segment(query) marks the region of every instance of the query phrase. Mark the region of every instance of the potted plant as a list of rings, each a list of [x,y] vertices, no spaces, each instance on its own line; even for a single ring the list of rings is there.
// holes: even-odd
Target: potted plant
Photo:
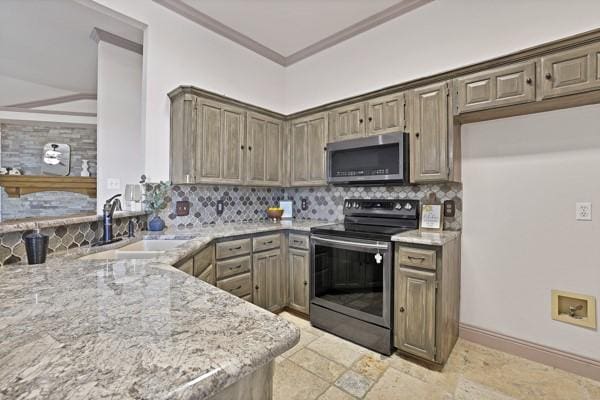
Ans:
[[[154,184],[147,190],[144,202],[148,211],[149,211],[153,214],[153,218],[149,221],[148,225],[149,231],[162,231],[165,227],[165,222],[159,215],[160,211],[166,208],[167,204],[167,200],[166,199],[171,187],[170,181],[165,182],[161,181],[157,184]]]

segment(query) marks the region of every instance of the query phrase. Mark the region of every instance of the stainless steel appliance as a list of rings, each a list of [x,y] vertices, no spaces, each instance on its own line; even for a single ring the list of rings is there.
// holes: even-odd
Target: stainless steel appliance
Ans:
[[[399,133],[380,135],[331,143],[327,144],[327,182],[334,184],[371,184],[394,183],[399,184],[409,181],[409,166],[408,149],[409,137],[407,133]]]
[[[394,253],[391,238],[394,234],[418,228],[419,202],[414,200],[349,199],[344,202],[344,224],[327,225],[311,229],[311,240],[310,321],[315,326],[384,354],[391,354],[392,350],[393,259]]]

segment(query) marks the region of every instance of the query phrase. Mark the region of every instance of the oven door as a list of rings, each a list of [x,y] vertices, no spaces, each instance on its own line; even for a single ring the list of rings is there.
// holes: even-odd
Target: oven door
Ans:
[[[392,243],[330,236],[320,236],[312,235],[311,240],[311,278],[310,282],[311,298],[311,304],[315,304],[349,316],[387,328],[391,328],[390,310],[391,304],[392,259],[393,255]]]

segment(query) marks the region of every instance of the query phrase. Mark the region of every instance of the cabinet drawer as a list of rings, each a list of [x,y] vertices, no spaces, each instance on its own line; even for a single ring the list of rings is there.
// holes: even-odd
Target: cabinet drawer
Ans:
[[[436,268],[436,254],[435,250],[421,249],[417,248],[399,247],[399,263],[403,265],[410,266],[425,268],[435,270]]]
[[[251,267],[251,259],[249,255],[244,257],[236,258],[224,261],[218,261],[216,265],[217,265],[217,279],[223,279],[231,276],[236,275],[250,271]]]
[[[251,243],[249,238],[217,243],[216,246],[216,259],[222,259],[236,256],[249,254],[251,250]]]
[[[293,248],[306,249],[310,248],[309,247],[309,237],[305,235],[294,234],[290,234],[289,237],[289,246]]]
[[[278,248],[280,247],[280,234],[276,234],[272,235],[268,235],[256,237],[253,238],[253,251],[258,252],[271,249]]]
[[[194,257],[194,275],[198,277],[210,266],[214,264],[213,260],[214,246],[210,246],[197,253]]]
[[[217,287],[234,295],[240,297],[251,295],[251,274],[246,272],[245,274],[239,275],[229,278],[223,280],[217,281]]]
[[[211,264],[205,268],[199,275],[197,275],[198,279],[199,279],[208,283],[212,285],[215,285],[216,281],[215,276],[215,271],[214,264]]]

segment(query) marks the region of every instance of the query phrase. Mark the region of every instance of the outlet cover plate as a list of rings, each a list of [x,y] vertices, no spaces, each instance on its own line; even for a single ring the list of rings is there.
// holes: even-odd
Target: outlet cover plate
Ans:
[[[187,216],[189,215],[190,207],[190,202],[188,201],[177,201],[176,204],[176,215],[179,216]]]
[[[591,221],[592,219],[592,203],[590,202],[577,202],[576,205],[576,220],[581,221]]]

